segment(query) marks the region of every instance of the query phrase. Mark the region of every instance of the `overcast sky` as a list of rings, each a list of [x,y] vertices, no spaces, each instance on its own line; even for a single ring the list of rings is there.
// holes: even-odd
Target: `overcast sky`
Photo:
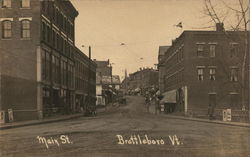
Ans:
[[[157,62],[158,50],[160,45],[170,45],[172,40],[179,36],[183,30],[191,30],[213,25],[212,23],[208,23],[210,19],[201,14],[204,7],[203,0],[71,0],[73,4],[79,12],[79,15],[76,20],[76,45],[88,55],[87,45],[92,45],[92,58],[99,60],[105,60],[110,59],[113,64],[113,74],[118,74],[123,78],[125,69],[130,73],[136,71],[141,67],[153,67]],[[183,22],[183,29],[173,26],[179,22]],[[231,13],[227,18],[228,20],[233,19]],[[219,9],[222,13],[226,11],[221,8]],[[122,47],[120,43],[126,43]],[[221,5],[216,4],[216,8]],[[218,0],[214,2],[218,4]],[[80,47],[85,44],[85,47]],[[226,0],[227,4],[229,0]],[[236,0],[230,0],[235,2]]]

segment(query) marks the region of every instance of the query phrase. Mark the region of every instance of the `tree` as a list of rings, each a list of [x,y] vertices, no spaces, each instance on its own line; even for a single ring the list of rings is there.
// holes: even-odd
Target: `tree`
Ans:
[[[250,76],[249,79],[246,75],[246,71],[250,65],[248,66],[247,67],[247,63],[249,64],[250,57],[249,53],[249,38],[248,27],[249,20],[247,14],[248,12],[249,14],[249,2],[246,1],[248,0],[236,0],[233,2],[237,3],[233,6],[229,4],[222,0],[219,0],[221,7],[223,7],[222,11],[218,9],[218,5],[215,5],[211,0],[204,0],[204,12],[205,16],[209,17],[211,21],[209,21],[216,24],[219,23],[224,23],[224,22],[228,17],[229,16],[234,19],[234,22],[231,21],[226,24],[230,26],[230,27],[232,31],[243,31],[244,33],[244,50],[243,59],[240,64],[241,68],[241,89],[242,95],[241,99],[242,107],[245,107],[248,102],[249,104],[249,97],[250,91],[247,96],[247,88],[249,91],[249,87],[245,88],[247,86],[245,85],[250,85]],[[225,35],[229,38],[230,38],[228,32],[224,30]],[[246,97],[248,101],[247,103],[246,101]],[[218,4],[218,0],[217,3]]]

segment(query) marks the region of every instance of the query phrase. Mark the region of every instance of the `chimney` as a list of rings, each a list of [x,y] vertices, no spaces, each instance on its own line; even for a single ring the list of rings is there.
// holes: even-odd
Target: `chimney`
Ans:
[[[216,23],[216,31],[219,32],[223,32],[224,30],[224,23]]]

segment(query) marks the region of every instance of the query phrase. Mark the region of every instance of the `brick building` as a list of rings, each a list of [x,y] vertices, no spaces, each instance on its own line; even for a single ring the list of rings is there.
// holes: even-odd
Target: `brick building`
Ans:
[[[78,49],[75,46],[75,38],[74,27],[75,19],[79,14],[70,1],[54,0],[56,1],[22,0],[2,0],[0,5],[1,9],[0,20],[1,24],[0,37],[0,69],[0,110],[5,111],[9,109],[13,109],[15,121],[42,118],[58,112],[74,112],[77,108],[75,100],[79,93],[83,95],[87,93],[93,96],[95,95],[95,72],[96,64]]]
[[[160,92],[163,92],[164,90],[164,75],[165,69],[164,71],[165,66],[163,65],[165,57],[165,54],[168,49],[170,46],[161,46],[159,47],[158,58],[158,62],[159,78],[159,88]]]
[[[96,93],[97,97],[96,104],[99,105],[105,105],[108,103],[112,102],[115,97],[118,90],[120,90],[120,86],[121,82],[120,81],[120,77],[117,75],[112,75],[112,67],[110,61],[111,60],[103,61],[94,60],[94,61],[97,65],[96,72],[96,78],[97,76],[96,83]]]
[[[152,68],[140,68],[140,70],[131,74],[129,74],[129,78],[128,76],[123,82],[123,86],[122,87],[127,89],[129,91],[134,91],[140,89],[141,93],[143,94],[146,89],[151,88],[158,88],[158,71]]]
[[[244,43],[246,34],[240,31],[224,31],[222,24],[217,24],[217,31],[184,31],[177,39],[173,41],[171,46],[165,53],[164,60],[161,64],[165,68],[160,72],[164,73],[164,90],[165,94],[177,93],[171,95],[177,98],[176,110],[186,112],[193,115],[202,116],[207,115],[209,104],[213,106],[215,110],[215,114],[218,116],[222,116],[222,109],[232,109],[232,115],[234,116],[240,115],[242,110],[247,110],[248,106],[242,102],[247,102],[247,91],[246,87],[248,86],[246,81],[247,76],[246,69],[243,73],[246,75],[245,82],[242,82],[242,67],[245,47]],[[246,98],[242,97],[244,92]],[[245,64],[248,65],[248,60]]]
[[[111,60],[103,61],[99,61],[94,59],[94,61],[97,65],[97,67],[96,72],[98,76],[112,76],[112,67],[110,61]]]

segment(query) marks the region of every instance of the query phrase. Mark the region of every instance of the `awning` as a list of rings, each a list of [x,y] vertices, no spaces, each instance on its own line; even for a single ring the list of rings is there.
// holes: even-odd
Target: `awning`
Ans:
[[[169,91],[162,94],[164,96],[162,100],[161,99],[160,103],[176,103],[176,90],[171,90],[173,91]]]

